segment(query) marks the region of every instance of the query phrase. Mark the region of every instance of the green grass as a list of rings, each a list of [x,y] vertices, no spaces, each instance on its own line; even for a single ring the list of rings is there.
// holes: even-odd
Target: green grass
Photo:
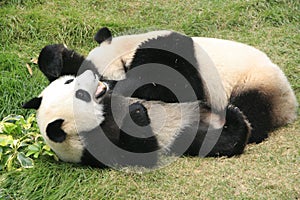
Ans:
[[[86,55],[90,49],[97,45],[93,40],[94,33],[102,26],[108,26],[116,36],[122,33],[139,32],[156,29],[171,29],[193,36],[215,37],[234,40],[247,43],[264,51],[283,69],[296,93],[298,100],[300,99],[300,58],[299,54],[300,44],[300,2],[293,0],[228,0],[220,1],[216,0],[168,1],[137,1],[73,0],[68,1],[24,0],[1,0],[0,5],[0,111],[0,119],[9,114],[19,114],[27,116],[34,111],[25,111],[19,107],[24,101],[39,93],[48,83],[35,65],[30,63],[30,59],[37,56],[45,45],[55,43],[65,43],[70,47]],[[35,168],[9,172],[0,172],[0,199],[88,199],[138,199],[284,199],[300,199],[300,119],[293,124],[275,131],[268,140],[258,145],[249,145],[243,155],[233,158],[182,158],[162,169],[147,174],[137,174],[108,170],[94,169],[58,162],[46,157],[36,161]],[[27,72],[26,63],[29,63],[33,70],[32,76]]]

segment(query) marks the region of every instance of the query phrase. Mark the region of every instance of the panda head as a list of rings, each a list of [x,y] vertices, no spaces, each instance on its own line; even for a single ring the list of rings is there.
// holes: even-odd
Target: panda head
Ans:
[[[103,105],[99,102],[101,102],[107,89],[107,86],[99,81],[98,77],[91,71],[86,71],[77,77],[71,76],[64,76],[52,82],[49,86],[45,88],[39,96],[32,99],[23,105],[23,108],[31,109],[29,108],[37,109],[37,121],[41,132],[46,142],[56,153],[61,160],[68,162],[73,162],[78,163],[82,161],[82,157],[85,150],[83,142],[79,136],[79,132],[89,131],[98,126],[104,121]]]

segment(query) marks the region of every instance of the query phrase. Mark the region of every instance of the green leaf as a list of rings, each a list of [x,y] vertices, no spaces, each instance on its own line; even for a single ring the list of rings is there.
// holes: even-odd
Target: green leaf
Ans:
[[[53,156],[55,154],[52,152],[45,151],[41,154],[44,155]]]
[[[46,145],[44,145],[42,149],[46,151],[51,151],[51,150],[50,146]]]
[[[10,171],[20,167],[25,168],[32,167],[34,160],[42,156],[50,156],[56,160],[58,160],[58,158],[55,154],[45,142],[39,130],[36,120],[35,115],[30,115],[28,118],[24,119],[24,117],[17,115],[10,115],[3,119],[0,123],[0,165],[2,166],[2,170]]]
[[[4,126],[4,130],[3,128],[4,133],[9,134],[13,133],[14,130],[18,128],[18,126],[12,123],[8,122],[4,122],[3,124]]]
[[[36,153],[35,151],[29,151],[26,153],[26,157],[28,157]]]
[[[40,147],[36,144],[31,144],[33,145],[29,145],[28,148],[29,151],[38,152],[40,151]]]
[[[17,157],[18,160],[21,166],[21,167],[25,168],[29,168],[33,167],[34,164],[32,159],[28,157],[27,158],[23,152],[18,152]]]
[[[25,139],[21,141],[19,147],[22,148],[20,147],[25,147],[29,145],[27,140]]]
[[[26,124],[22,124],[22,127],[26,130],[30,129],[31,128],[31,124],[27,123]]]
[[[14,168],[13,165],[14,158],[14,154],[10,154],[6,156],[7,158],[6,163],[5,161],[5,166],[8,171],[10,171]]]
[[[36,158],[38,158],[40,153],[41,152],[36,152],[33,157]]]
[[[28,120],[26,120],[28,124],[33,124],[35,121],[35,116],[36,115],[32,114],[26,119]]]
[[[8,135],[0,134],[0,146],[4,146],[3,147],[13,144],[13,137],[10,135]]]

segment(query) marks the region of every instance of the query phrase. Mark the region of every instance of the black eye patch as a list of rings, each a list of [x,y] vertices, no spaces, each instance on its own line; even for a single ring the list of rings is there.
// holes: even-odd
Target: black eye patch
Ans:
[[[64,84],[69,84],[70,83],[75,79],[71,79],[67,80]]]
[[[77,90],[75,95],[76,97],[77,98],[86,102],[90,102],[91,101],[91,97],[89,93],[87,91],[80,89],[78,90]]]

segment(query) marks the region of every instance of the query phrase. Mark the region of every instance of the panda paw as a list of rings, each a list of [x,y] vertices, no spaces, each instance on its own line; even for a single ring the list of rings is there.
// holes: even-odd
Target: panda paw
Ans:
[[[146,126],[150,124],[150,119],[148,115],[147,110],[141,103],[137,102],[130,105],[129,106],[129,112],[132,119],[137,125],[142,126]]]

